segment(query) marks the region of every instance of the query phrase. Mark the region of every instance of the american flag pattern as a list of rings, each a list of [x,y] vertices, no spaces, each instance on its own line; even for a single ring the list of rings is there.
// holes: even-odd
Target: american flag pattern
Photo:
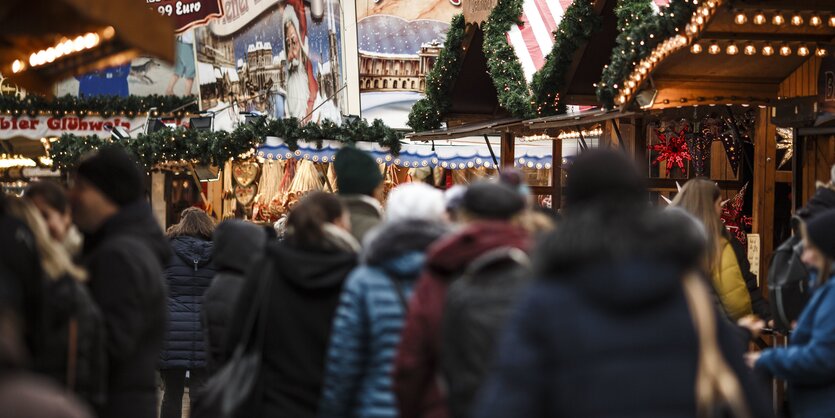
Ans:
[[[575,1],[592,1],[590,0],[523,0],[523,12],[520,18],[521,24],[512,26],[506,35],[509,43],[513,48],[522,66],[527,82],[531,81],[534,73],[544,65],[546,56],[551,50],[554,44],[553,33],[557,28],[568,7]],[[653,0],[653,5],[657,12],[659,7],[668,5],[669,0]]]

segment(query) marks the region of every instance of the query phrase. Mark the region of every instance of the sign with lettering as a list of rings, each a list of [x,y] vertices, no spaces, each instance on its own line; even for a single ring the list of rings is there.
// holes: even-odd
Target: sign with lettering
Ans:
[[[758,286],[759,284],[759,278],[760,258],[761,254],[760,247],[760,234],[747,234],[747,240],[748,248],[747,255],[750,265],[751,269],[750,270],[753,274],[758,276]]]
[[[829,56],[822,59],[818,82],[818,90],[819,102],[821,107],[820,111],[835,114],[835,57]]]
[[[147,118],[143,116],[134,118],[118,117],[105,118],[99,117],[86,117],[82,118],[69,116],[61,117],[40,116],[36,117],[16,117],[5,115],[0,115],[0,139],[7,139],[17,137],[23,137],[36,140],[47,137],[56,137],[65,133],[69,133],[80,136],[97,136],[103,138],[111,136],[111,130],[115,127],[120,127],[129,132],[143,126],[146,122]],[[173,121],[177,125],[183,125],[188,123],[187,118],[179,121]],[[138,133],[134,132],[134,136]]]
[[[224,11],[222,0],[146,0],[147,4],[163,16],[167,16],[173,18],[175,25],[175,32],[180,33],[196,26],[204,25],[213,19],[223,17]]]
[[[498,0],[464,0],[463,5],[464,11],[463,11],[465,22],[470,23],[479,24],[483,23],[487,20],[493,9],[496,5]]]

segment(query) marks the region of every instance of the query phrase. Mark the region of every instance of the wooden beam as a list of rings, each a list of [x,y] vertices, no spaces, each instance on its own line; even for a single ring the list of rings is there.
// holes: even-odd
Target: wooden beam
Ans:
[[[768,109],[759,109],[754,135],[754,155],[752,223],[752,232],[760,235],[760,268],[758,275],[762,289],[767,289],[767,266],[773,252],[773,237],[775,198],[776,159],[776,143],[773,139],[776,134],[776,128],[770,121]]]
[[[647,180],[647,185],[650,190],[659,189],[670,189],[675,190],[677,189],[676,182],[682,184],[688,179],[684,178],[651,178]],[[737,190],[744,186],[743,182],[736,180],[719,180],[715,182],[720,189],[725,190]]]
[[[505,132],[501,134],[501,167],[513,167],[515,162],[515,135],[510,132]]]
[[[552,167],[551,186],[553,190],[552,195],[552,208],[556,213],[561,208],[562,196],[562,139],[557,138],[553,140],[552,149]]]

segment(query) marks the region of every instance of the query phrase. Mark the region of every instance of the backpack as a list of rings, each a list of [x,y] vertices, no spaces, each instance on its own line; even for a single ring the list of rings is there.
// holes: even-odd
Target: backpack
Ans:
[[[471,262],[463,275],[450,283],[448,290],[441,325],[442,338],[441,351],[442,387],[448,392],[449,406],[453,417],[468,416],[473,399],[486,376],[498,338],[518,296],[531,275],[530,260],[522,250],[512,247],[500,247],[487,252]]]
[[[792,324],[799,316],[810,296],[811,290],[808,282],[809,272],[801,260],[802,248],[801,238],[796,234],[779,245],[772,257],[768,272],[769,298],[776,330],[784,333],[791,330]]]

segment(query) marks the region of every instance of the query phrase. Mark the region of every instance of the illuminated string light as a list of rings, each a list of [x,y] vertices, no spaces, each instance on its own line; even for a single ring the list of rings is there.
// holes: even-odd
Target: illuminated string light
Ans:
[[[721,52],[721,48],[718,44],[714,43],[712,43],[708,48],[708,53],[712,55],[716,55],[720,53]]]
[[[734,55],[738,54],[739,50],[739,48],[734,44],[730,44],[726,49],[726,53],[729,55]]]
[[[756,25],[762,25],[766,23],[767,21],[766,16],[761,12],[755,15],[753,19],[753,23]]]
[[[793,53],[792,52],[791,48],[787,45],[784,45],[780,47],[780,55],[786,57],[784,56],[789,56]]]
[[[805,57],[809,55],[810,53],[810,51],[808,47],[804,45],[802,45],[798,48],[797,52],[798,56]]]
[[[774,54],[774,49],[770,44],[766,44],[762,49],[762,54],[765,56],[770,56]]]
[[[750,56],[756,55],[757,51],[757,49],[753,44],[749,43],[744,48],[744,54]]]
[[[737,13],[734,19],[734,22],[738,25],[744,25],[748,20],[747,16],[743,13]]]
[[[822,20],[820,16],[814,15],[812,17],[811,15],[809,22],[810,26],[814,27],[818,27],[822,26]]]
[[[782,15],[778,13],[772,19],[772,24],[777,26],[781,26],[785,23],[785,19]]]
[[[691,47],[690,49],[691,53],[696,54],[700,54],[703,50],[702,46],[698,43],[694,43]]]
[[[791,24],[794,26],[799,26],[803,25],[804,21],[803,17],[801,15],[797,14],[791,17]]]

